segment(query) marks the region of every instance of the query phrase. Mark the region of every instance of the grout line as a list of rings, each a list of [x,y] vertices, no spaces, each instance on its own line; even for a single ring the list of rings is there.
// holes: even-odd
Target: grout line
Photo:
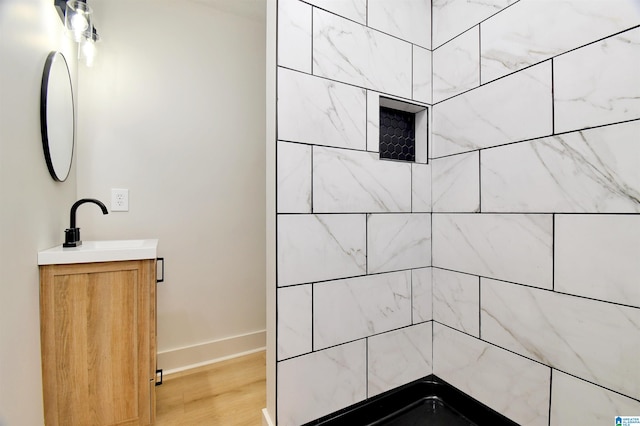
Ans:
[[[629,305],[590,297],[581,295],[568,293],[540,287],[504,280],[497,278],[476,274],[438,266],[433,266],[432,268],[464,274],[500,282],[501,283],[509,284],[536,290],[554,293],[554,294],[588,300],[595,302],[634,309],[640,309],[640,306]]]
[[[435,367],[434,362],[434,323],[433,319],[429,322],[431,322],[431,364],[432,374],[434,374]]]
[[[634,118],[632,119],[624,120],[620,121],[597,125],[576,129],[572,129],[551,134],[545,134],[530,138],[512,141],[492,146],[473,149],[457,152],[451,154],[441,155],[437,157],[433,157],[432,159],[440,159],[477,151],[496,149],[507,146],[521,143],[530,142],[551,137],[577,133],[614,126],[622,125],[635,122],[640,122],[640,118]]]
[[[365,275],[370,275],[369,266],[369,242],[368,237],[369,219],[371,215],[372,214],[365,214]]]
[[[365,394],[367,399],[370,397],[369,392],[369,385],[368,387],[369,379],[369,337],[365,338]]]
[[[410,303],[411,321],[411,325],[414,325],[414,308],[413,310],[414,305],[414,301],[413,292],[414,294],[413,287],[413,274],[414,276],[413,269],[410,273],[410,299],[411,305]]]
[[[482,69],[481,71],[482,63],[482,50],[481,23],[479,23],[478,26],[478,43],[479,55],[478,60],[479,58],[478,71],[478,82],[479,88],[482,84]]]
[[[555,117],[555,91],[554,74],[555,76],[554,69],[554,63],[555,61],[552,57],[551,62],[551,116],[552,130],[552,134],[556,134]]]
[[[478,198],[479,196],[478,203],[478,213],[482,213],[482,165],[481,158],[482,150],[478,151]]]
[[[311,65],[310,69],[311,71],[311,75],[314,75],[314,25],[314,21],[315,7],[311,5],[311,59]]]
[[[542,362],[494,343],[490,341],[480,339],[466,332],[460,330],[435,320],[433,321],[441,326],[442,326],[459,333],[480,341],[484,343],[505,351],[540,365],[551,369],[552,367]],[[640,402],[640,399],[635,397],[630,396],[597,383],[568,372],[555,367],[554,370],[561,372],[577,379],[598,387],[633,400]]]
[[[552,291],[555,291],[555,247],[556,243],[555,239],[556,233],[556,214],[553,214],[552,217],[552,242],[551,240],[552,245],[551,249],[552,259],[552,263],[551,267],[552,271]]]
[[[370,28],[369,25],[369,0],[366,0],[365,9],[365,26],[369,28]]]
[[[411,47],[411,98],[415,100],[415,67],[414,62],[415,50],[416,44],[415,46],[412,42]]]
[[[482,332],[481,321],[482,301],[482,296],[481,288],[482,280],[479,276],[478,279],[478,294],[479,298],[478,309],[478,318],[479,322],[478,333],[478,338],[481,339],[482,337],[481,330]]]
[[[433,39],[433,35],[432,36],[432,46],[433,50],[437,49],[450,42],[471,29],[475,24],[473,26],[464,30],[445,41],[434,47]],[[518,2],[518,0],[511,4],[508,5],[487,17],[481,20],[477,25],[481,24],[487,21],[498,14],[511,7]],[[433,22],[433,12],[432,14],[432,24]],[[433,34],[433,25],[432,26],[432,34]]]
[[[311,346],[311,350],[314,351],[315,349],[315,333],[314,326],[315,320],[314,322],[315,314],[315,284],[311,284],[311,341],[312,345]]]
[[[551,418],[552,398],[552,393],[553,385],[552,387],[553,381],[553,367],[550,367],[550,371],[549,398],[549,402],[548,421],[548,425],[551,426]]]
[[[311,209],[310,213],[314,215],[314,171],[313,173],[314,167],[314,153],[315,149],[312,145],[312,147],[310,147],[310,181],[310,209]]]

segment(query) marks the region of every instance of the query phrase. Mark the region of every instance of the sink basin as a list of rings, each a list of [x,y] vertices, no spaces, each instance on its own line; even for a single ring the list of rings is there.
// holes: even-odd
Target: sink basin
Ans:
[[[116,261],[150,259],[155,259],[157,256],[157,251],[158,239],[135,239],[133,240],[113,240],[83,241],[82,245],[78,247],[63,248],[62,245],[38,252],[38,265],[83,263]]]

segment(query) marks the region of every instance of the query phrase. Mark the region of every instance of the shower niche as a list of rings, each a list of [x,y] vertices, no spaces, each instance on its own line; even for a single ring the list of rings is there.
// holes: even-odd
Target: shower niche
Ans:
[[[377,101],[371,108],[370,122],[371,126],[370,130],[374,130],[369,146],[370,150],[378,151],[381,160],[389,160],[420,163],[424,164],[428,163],[428,106],[410,103],[405,101],[381,96],[377,96]],[[378,139],[375,147],[373,139]],[[375,107],[378,111],[371,111]]]

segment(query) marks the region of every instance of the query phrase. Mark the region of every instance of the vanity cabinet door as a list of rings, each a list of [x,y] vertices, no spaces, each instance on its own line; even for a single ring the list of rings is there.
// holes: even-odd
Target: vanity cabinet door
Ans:
[[[45,422],[46,426],[101,425],[148,425],[154,421],[155,397],[155,260],[40,266],[41,341]]]

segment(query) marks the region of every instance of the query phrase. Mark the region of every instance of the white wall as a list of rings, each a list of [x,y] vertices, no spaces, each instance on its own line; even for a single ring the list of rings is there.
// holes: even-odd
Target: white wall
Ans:
[[[51,50],[60,50],[67,56],[74,80],[76,72],[74,57],[69,45],[62,37],[62,26],[52,2],[47,0],[1,0],[0,5],[0,195],[0,361],[0,426],[43,424],[39,326],[39,294],[37,258],[37,251],[62,243],[64,230],[68,225],[69,209],[76,196],[76,174],[74,169],[66,182],[57,184],[49,175],[42,151],[39,113],[41,78],[46,57]]]
[[[265,313],[265,143],[264,12],[261,19],[249,13],[230,13],[232,2],[203,1],[110,0],[93,3],[102,40],[94,68],[84,69],[79,77],[80,97],[78,196],[110,200],[110,188],[129,188],[131,210],[102,216],[98,209],[82,208],[78,219],[83,239],[160,238],[159,255],[166,257],[166,280],[158,289],[158,320],[159,368],[174,369],[264,345]],[[248,337],[215,344],[211,342],[249,333]]]

